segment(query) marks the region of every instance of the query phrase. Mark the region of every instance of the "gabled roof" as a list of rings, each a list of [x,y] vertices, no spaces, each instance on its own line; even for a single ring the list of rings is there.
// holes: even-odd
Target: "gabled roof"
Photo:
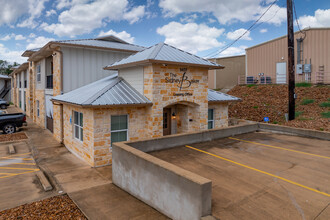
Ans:
[[[64,94],[54,97],[51,101],[68,103],[82,106],[93,107],[102,106],[133,105],[145,105],[152,104],[151,101],[141,94],[123,79],[115,74],[97,81]]]
[[[211,102],[230,102],[241,101],[241,99],[227,94],[216,91],[209,89],[208,90],[208,101]]]
[[[17,67],[13,67],[12,70],[13,68],[13,72],[10,74],[13,75],[21,71],[28,69],[28,62],[26,62]]]
[[[67,40],[51,41],[49,42],[41,48],[36,51],[32,50],[28,50],[23,53],[23,56],[29,56],[29,60],[35,61],[52,54],[52,50],[59,46],[80,47],[87,48],[91,48],[107,50],[113,50],[127,52],[138,52],[144,50],[145,48],[141,46],[130,44],[114,36],[110,35],[111,36],[106,36],[93,39],[87,39]]]
[[[225,68],[220,65],[202,58],[179,49],[164,43],[159,43],[142,51],[125,58],[106,67],[103,69],[111,69],[115,70],[119,69],[138,65],[142,65],[150,63],[176,64],[182,64],[194,66],[205,67],[210,69],[214,69]]]

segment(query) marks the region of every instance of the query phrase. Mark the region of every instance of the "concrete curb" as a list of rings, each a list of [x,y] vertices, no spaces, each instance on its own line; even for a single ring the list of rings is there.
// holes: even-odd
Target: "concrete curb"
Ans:
[[[44,191],[49,191],[53,189],[52,185],[50,183],[43,172],[40,169],[36,174],[40,181],[40,182],[44,189]]]
[[[16,152],[15,148],[13,144],[11,144],[8,146],[9,154],[15,154]]]

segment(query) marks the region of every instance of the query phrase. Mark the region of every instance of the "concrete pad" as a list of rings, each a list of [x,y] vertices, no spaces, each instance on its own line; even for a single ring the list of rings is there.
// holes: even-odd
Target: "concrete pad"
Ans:
[[[64,191],[68,193],[73,192],[79,191],[85,189],[110,183],[111,181],[107,180],[107,179],[102,177],[99,173],[94,170],[90,168],[86,169],[80,169],[70,170],[70,172],[62,173],[55,175],[54,177],[60,184]]]
[[[329,203],[329,197],[324,195],[276,178],[219,158],[182,146],[171,149],[151,153],[152,155],[207,178],[212,180],[212,216],[221,219],[313,219],[317,216],[321,218],[325,217],[328,210],[324,209]],[[273,174],[325,193],[330,193],[329,181],[330,177],[329,169],[330,165],[329,159],[253,144],[225,138],[196,144],[190,146],[253,168]],[[263,132],[257,132],[233,137],[269,145],[283,147],[297,151],[304,151],[312,154],[330,157],[329,141],[316,139]]]
[[[69,193],[69,195],[78,206],[89,219],[128,219],[145,220],[149,219],[152,220],[156,219],[159,220],[168,219],[168,218],[139,200],[112,184],[107,184],[95,187],[79,191],[73,193]]]
[[[49,191],[53,189],[53,188],[49,182],[45,175],[42,171],[37,171],[36,174],[39,179],[40,182],[44,190],[45,191]]]
[[[9,154],[15,154],[16,152],[16,151],[13,144],[9,144],[8,147]]]

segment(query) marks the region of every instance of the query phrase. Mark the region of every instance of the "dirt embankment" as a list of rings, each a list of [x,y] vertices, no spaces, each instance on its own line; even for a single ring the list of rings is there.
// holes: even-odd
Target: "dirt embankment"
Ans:
[[[271,123],[304,128],[326,131],[330,131],[330,124],[329,113],[330,109],[329,105],[330,101],[330,86],[295,87],[297,96],[296,103],[296,119],[292,121],[286,122],[284,114],[288,112],[288,89],[287,85],[252,85],[248,86],[237,86],[228,92],[228,94],[242,98],[242,102],[234,103],[229,106],[229,117],[238,118],[255,121],[262,122],[265,117],[269,117]]]

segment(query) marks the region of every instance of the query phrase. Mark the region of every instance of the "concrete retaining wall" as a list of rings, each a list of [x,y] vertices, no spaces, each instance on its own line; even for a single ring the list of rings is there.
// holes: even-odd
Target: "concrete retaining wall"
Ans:
[[[190,133],[186,134],[180,134],[151,139],[149,139],[128,143],[131,146],[135,148],[144,152],[149,152],[166,149],[178,146],[187,145],[196,143],[209,141],[222,138],[236,135],[246,133],[254,132],[258,130],[258,126],[257,122],[252,124],[234,126],[225,128],[215,129],[199,132]]]
[[[211,214],[211,194],[212,186],[211,181],[198,175],[185,170],[174,165],[161,160],[134,148],[122,143],[114,143],[112,151],[113,160],[112,163],[112,177],[113,183],[131,194],[151,206],[173,219],[192,220],[199,220],[200,218]]]
[[[302,136],[316,138],[326,140],[330,140],[330,133],[328,132],[318,131],[309,129],[297,128],[285,126],[275,125],[263,123],[259,123],[259,130],[266,130],[280,132],[292,134]]]

